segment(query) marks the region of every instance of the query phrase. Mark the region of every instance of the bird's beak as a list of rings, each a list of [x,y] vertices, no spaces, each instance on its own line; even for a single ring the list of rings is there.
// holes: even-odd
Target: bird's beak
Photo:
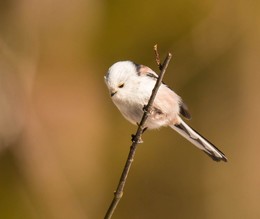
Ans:
[[[112,97],[118,92],[116,91],[111,91],[111,95],[110,93],[111,97]]]

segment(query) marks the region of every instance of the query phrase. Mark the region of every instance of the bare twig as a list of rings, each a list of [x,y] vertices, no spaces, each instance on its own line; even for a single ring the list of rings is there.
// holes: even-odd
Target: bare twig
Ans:
[[[158,65],[159,70],[162,70],[163,65],[161,63],[159,54],[157,44],[155,44],[154,47],[155,56],[157,65]]]
[[[156,46],[155,44],[154,49],[156,56],[156,61],[158,66],[161,71],[157,80],[148,103],[144,108],[144,113],[140,123],[139,123],[137,131],[135,135],[133,135],[132,142],[126,163],[125,164],[122,174],[120,178],[119,183],[115,192],[114,193],[114,197],[108,209],[104,218],[105,219],[110,219],[112,216],[119,202],[123,195],[123,191],[129,171],[134,158],[138,143],[142,142],[141,137],[146,127],[145,128],[145,123],[150,114],[155,97],[158,90],[162,82],[162,79],[165,73],[169,63],[172,56],[169,52],[163,64],[161,64],[158,51],[157,48],[157,44]]]

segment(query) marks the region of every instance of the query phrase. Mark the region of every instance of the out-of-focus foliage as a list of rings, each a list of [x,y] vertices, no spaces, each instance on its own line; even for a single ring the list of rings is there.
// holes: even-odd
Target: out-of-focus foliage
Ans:
[[[157,42],[162,56],[169,51],[175,55],[163,80],[181,96],[189,106],[193,119],[190,124],[224,151],[229,159],[229,163],[215,163],[169,128],[148,132],[143,137],[145,143],[139,146],[134,163],[129,176],[124,195],[113,218],[170,218],[226,218],[260,218],[260,184],[259,157],[260,151],[259,128],[260,94],[260,56],[259,1],[194,1],[190,0],[178,1],[98,1],[68,0],[26,1],[2,0],[0,4],[0,218],[11,219],[22,218],[31,219],[65,219],[102,218],[111,200],[129,149],[131,135],[136,128],[124,120],[110,100],[103,78],[109,66],[119,60],[129,59],[156,69],[152,47]]]

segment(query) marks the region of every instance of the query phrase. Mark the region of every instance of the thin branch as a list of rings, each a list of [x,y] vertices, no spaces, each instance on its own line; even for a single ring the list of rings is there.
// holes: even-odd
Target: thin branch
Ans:
[[[162,82],[162,79],[165,73],[172,56],[169,52],[163,64],[161,65],[159,57],[159,54],[157,50],[157,45],[153,48],[156,52],[156,61],[161,71],[154,87],[150,98],[148,103],[144,108],[144,113],[140,123],[139,123],[137,131],[135,135],[133,135],[132,142],[128,156],[121,176],[116,190],[114,193],[114,197],[108,209],[104,218],[105,219],[110,219],[112,216],[119,202],[123,195],[123,191],[129,171],[133,161],[137,147],[138,144],[142,142],[141,137],[146,127],[145,128],[145,123],[150,114],[155,97],[160,86]]]

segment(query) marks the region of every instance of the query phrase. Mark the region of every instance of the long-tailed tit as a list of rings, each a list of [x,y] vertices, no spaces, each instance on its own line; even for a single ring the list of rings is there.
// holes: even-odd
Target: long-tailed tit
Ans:
[[[109,90],[112,100],[119,110],[127,120],[134,124],[138,124],[142,117],[144,107],[148,102],[158,77],[154,71],[143,65],[138,65],[131,61],[121,61],[112,65],[109,69],[105,77],[105,82]],[[178,95],[165,84],[161,84],[153,104],[151,113],[146,121],[145,126],[149,129],[155,129],[164,126],[169,126],[211,157],[213,160],[218,161],[222,160],[227,162],[227,159],[223,153],[216,147],[206,139],[184,122],[180,116],[181,115],[187,119],[191,119],[191,117],[186,106]]]

